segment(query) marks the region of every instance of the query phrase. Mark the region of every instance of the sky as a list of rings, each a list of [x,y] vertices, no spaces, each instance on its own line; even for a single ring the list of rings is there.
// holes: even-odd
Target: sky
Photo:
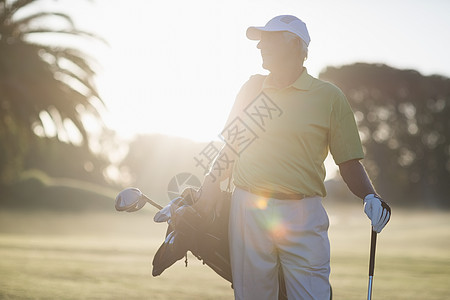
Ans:
[[[168,1],[138,0],[123,1],[113,0],[97,0],[93,1],[72,1],[66,8],[75,19],[77,27],[96,33],[108,41],[109,47],[100,44],[88,45],[85,49],[92,52],[102,66],[97,76],[97,85],[108,110],[104,117],[108,126],[117,131],[120,136],[131,139],[135,134],[160,133],[184,137],[200,141],[216,140],[241,85],[253,74],[268,74],[261,66],[261,58],[255,42],[247,39],[245,33],[248,26],[262,26],[274,16],[282,14],[294,14],[306,23],[312,40],[309,49],[309,56],[305,66],[310,74],[317,77],[326,66],[339,66],[356,62],[383,63],[399,69],[414,69],[425,75],[439,74],[450,77],[450,17],[450,1],[428,0],[364,1],[360,0],[324,1],[280,0],[276,1],[258,0],[234,0],[222,1],[200,0],[185,1],[179,0]]]
[[[310,74],[316,77],[328,66],[337,67],[358,62],[380,63],[401,69],[414,69],[425,75],[439,74],[450,78],[450,0],[380,0],[376,1],[354,0],[229,0],[225,1],[205,0],[174,0],[170,1],[140,0],[121,1],[117,0],[69,0],[63,1],[44,0],[36,2],[39,10],[62,11],[74,19],[76,28],[94,33],[106,40],[109,45],[87,41],[77,41],[76,46],[95,58],[99,64],[96,80],[98,89],[106,108],[103,112],[103,118],[109,128],[115,131],[119,139],[126,142],[141,134],[164,134],[204,142],[217,141],[240,87],[254,74],[268,74],[261,66],[261,57],[255,41],[247,40],[245,33],[248,26],[262,26],[275,16],[285,14],[295,15],[306,23],[311,37],[308,58],[304,65]],[[328,178],[332,177],[336,168],[329,156],[325,162]],[[49,44],[68,43],[59,37],[55,40],[47,36]]]
[[[217,139],[240,87],[254,74],[268,74],[261,66],[261,58],[255,42],[247,39],[245,33],[248,26],[262,26],[274,16],[282,14],[296,15],[306,23],[311,37],[308,60],[304,64],[310,74],[316,77],[328,66],[340,66],[357,62],[382,63],[400,69],[414,69],[425,75],[439,74],[450,77],[450,20],[450,0],[381,0],[377,1],[349,0],[336,1],[330,0],[239,0],[217,1],[209,0],[173,1],[135,0],[124,1],[114,0],[94,0],[88,1],[42,1],[43,8],[52,10],[58,2],[61,9],[73,17],[77,27],[101,36],[108,42],[108,46],[100,43],[81,43],[79,47],[96,58],[100,66],[96,80],[99,91],[107,109],[104,114],[105,123],[122,138],[130,139],[137,134],[159,133],[182,137],[205,142]]]

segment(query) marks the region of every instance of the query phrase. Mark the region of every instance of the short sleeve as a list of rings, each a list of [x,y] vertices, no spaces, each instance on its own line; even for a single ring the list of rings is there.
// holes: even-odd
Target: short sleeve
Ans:
[[[355,159],[360,159],[364,158],[364,153],[362,147],[360,138],[353,112],[344,94],[339,90],[333,103],[330,124],[330,130],[329,143],[330,151],[336,164],[338,165],[344,162]]]

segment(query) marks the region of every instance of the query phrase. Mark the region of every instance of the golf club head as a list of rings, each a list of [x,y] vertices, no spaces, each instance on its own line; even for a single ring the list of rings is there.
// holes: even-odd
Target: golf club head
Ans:
[[[131,187],[123,190],[116,196],[115,203],[115,207],[117,211],[124,211],[131,212],[136,211],[142,208],[146,204],[146,200],[142,192],[137,188]]]

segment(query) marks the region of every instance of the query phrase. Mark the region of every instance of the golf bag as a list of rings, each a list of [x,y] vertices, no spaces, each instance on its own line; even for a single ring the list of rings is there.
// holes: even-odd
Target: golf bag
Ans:
[[[215,271],[215,272],[231,283],[231,269],[229,256],[228,237],[228,225],[229,205],[231,198],[231,193],[227,192],[222,192],[222,198],[217,201],[224,204],[220,213],[209,219],[204,218],[192,208],[193,201],[191,193],[184,192],[177,202],[172,203],[173,208],[172,209],[173,213],[166,232],[166,239],[154,256],[152,275],[156,276],[160,275],[163,271],[187,255],[188,250],[196,257]]]
[[[216,214],[211,218],[204,218],[199,214],[192,207],[194,200],[191,192],[185,190],[179,199],[173,203],[171,208],[172,214],[168,227],[165,240],[156,253],[153,260],[153,266],[152,275],[157,276],[176,262],[186,256],[186,267],[187,265],[187,252],[189,251],[200,260],[228,282],[232,283],[232,277],[230,259],[228,233],[228,227],[231,198],[231,192],[223,190],[216,203]],[[279,275],[279,300],[287,298],[283,274],[280,266]]]

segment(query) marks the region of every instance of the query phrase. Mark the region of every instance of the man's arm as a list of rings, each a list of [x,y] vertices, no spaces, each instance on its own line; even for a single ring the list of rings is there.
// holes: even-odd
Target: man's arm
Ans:
[[[215,206],[217,200],[216,198],[221,195],[220,183],[230,177],[232,172],[233,167],[236,154],[226,145],[225,145],[220,152],[216,157],[213,162],[211,166],[210,171],[206,174],[201,188],[198,194],[198,199],[194,205],[194,207],[200,214],[205,215],[210,215]]]
[[[360,161],[355,159],[339,164],[340,173],[344,181],[347,185],[351,192],[363,200],[367,194],[377,194],[366,171]]]
[[[364,211],[371,221],[372,222],[373,230],[380,232],[390,220],[391,212],[389,205],[378,196],[373,186],[365,169],[359,160],[352,160],[339,164],[339,169],[344,181],[352,193],[364,200]]]

